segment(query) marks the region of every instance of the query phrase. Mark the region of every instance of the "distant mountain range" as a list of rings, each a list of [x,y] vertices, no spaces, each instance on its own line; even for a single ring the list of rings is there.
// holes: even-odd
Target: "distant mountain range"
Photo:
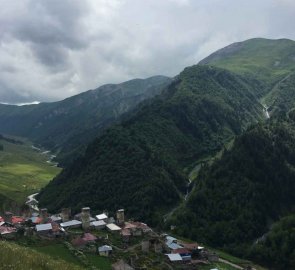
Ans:
[[[30,139],[35,143],[52,151],[57,154],[57,159],[63,166],[69,163],[85,150],[87,144],[100,134],[106,128],[117,121],[121,116],[135,108],[137,104],[160,93],[164,87],[171,82],[170,78],[163,76],[157,76],[146,79],[135,79],[119,84],[112,84],[104,85],[94,90],[91,90],[58,102],[48,103],[42,103],[35,105],[17,106],[0,104],[0,132],[8,134],[26,137]]]

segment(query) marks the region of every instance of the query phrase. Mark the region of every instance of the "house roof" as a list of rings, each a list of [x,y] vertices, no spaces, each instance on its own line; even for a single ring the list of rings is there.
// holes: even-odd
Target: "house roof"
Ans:
[[[86,245],[87,241],[80,237],[76,238],[71,241],[72,245],[77,247],[78,246],[82,246]]]
[[[167,235],[166,237],[166,241],[172,242],[177,241],[177,239],[171,236]]]
[[[16,228],[12,227],[8,227],[0,226],[0,234],[3,235],[12,233],[16,232]]]
[[[131,233],[129,229],[124,228],[121,232],[122,235],[125,236],[131,236]]]
[[[181,245],[185,248],[189,250],[199,249],[198,248],[198,244],[196,243],[189,243],[181,242]]]
[[[13,224],[20,223],[24,222],[26,220],[24,218],[17,216],[12,216],[12,222]]]
[[[107,224],[102,220],[97,220],[99,221],[95,221],[91,222],[91,225],[94,226],[104,226]]]
[[[90,233],[85,233],[83,237],[83,241],[84,240],[88,242],[89,241],[93,241],[97,240],[97,237]]]
[[[63,219],[59,216],[53,215],[50,217],[51,220],[57,222],[55,221],[60,221]]]
[[[151,231],[151,230],[150,226],[149,228],[147,224],[140,222],[126,222],[125,225],[126,230],[128,227],[128,229],[131,228],[129,229],[135,228],[142,229],[144,231]]]
[[[175,254],[191,254],[191,253],[188,249],[184,248],[178,248],[180,249],[176,249],[172,250],[172,253]]]
[[[178,261],[182,261],[182,257],[178,254],[165,254],[168,256],[169,260],[173,262]]]
[[[174,243],[166,242],[166,244],[168,247],[168,248],[172,250],[179,249],[184,248],[178,244],[173,242]]]
[[[38,224],[42,222],[42,218],[35,216],[31,217],[30,219],[33,223]]]
[[[131,222],[125,222],[125,223],[124,229],[130,229],[137,228],[137,226]]]
[[[96,215],[96,219],[99,220],[107,219],[108,217],[105,213],[101,213],[103,214]]]
[[[111,223],[112,224],[107,224],[106,226],[109,230],[113,231],[117,231],[121,230],[121,228],[115,224]]]
[[[81,225],[83,223],[81,221],[75,220],[70,220],[72,221],[68,221],[60,224],[62,228],[63,227],[68,227],[77,225]]]
[[[37,232],[42,231],[52,230],[52,224],[50,223],[46,223],[48,224],[40,224],[36,225],[36,228]]]
[[[99,252],[112,251],[112,247],[107,245],[105,245],[98,248],[98,250]]]

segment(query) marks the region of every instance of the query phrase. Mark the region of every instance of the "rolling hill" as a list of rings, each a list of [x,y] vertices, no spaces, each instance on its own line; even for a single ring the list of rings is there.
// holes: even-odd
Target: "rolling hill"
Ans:
[[[213,65],[218,67],[227,69],[233,72],[243,75],[252,77],[264,83],[268,86],[271,86],[291,73],[295,71],[295,41],[286,39],[273,40],[261,38],[255,38],[240,42],[234,43],[215,52],[198,63],[201,65]]]
[[[234,135],[239,134],[249,125],[263,118],[262,107],[253,94],[256,90],[242,78],[230,72],[217,68],[202,66],[192,66],[181,72],[162,94],[141,106],[121,124],[108,129],[104,134],[88,146],[85,155],[68,167],[45,188],[41,192],[39,198],[41,205],[45,205],[51,210],[58,210],[64,206],[69,206],[76,210],[83,206],[87,205],[96,210],[115,210],[119,207],[124,207],[130,216],[146,220],[155,224],[162,219],[162,214],[176,205],[184,194],[188,180],[184,169],[193,167],[200,158],[217,152],[223,147],[224,143],[231,139]]]
[[[58,154],[57,160],[63,165],[69,164],[74,159],[85,150],[87,144],[100,134],[103,130],[118,120],[120,116],[130,111],[135,108],[137,104],[160,93],[165,86],[170,83],[171,79],[163,76],[156,76],[146,79],[136,79],[119,84],[108,84],[58,102],[48,103],[42,103],[37,105],[17,106],[0,104],[0,132],[4,133],[28,138],[37,144]]]

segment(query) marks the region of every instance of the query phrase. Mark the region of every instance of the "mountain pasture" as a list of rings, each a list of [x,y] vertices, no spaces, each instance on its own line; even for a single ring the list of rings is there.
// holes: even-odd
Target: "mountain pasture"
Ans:
[[[1,195],[18,203],[24,202],[27,196],[37,191],[44,186],[59,173],[60,169],[47,162],[49,158],[48,154],[39,152],[39,151],[33,149],[29,141],[25,141],[23,145],[16,144],[1,140],[1,144],[3,145],[3,151],[0,151],[0,195]]]

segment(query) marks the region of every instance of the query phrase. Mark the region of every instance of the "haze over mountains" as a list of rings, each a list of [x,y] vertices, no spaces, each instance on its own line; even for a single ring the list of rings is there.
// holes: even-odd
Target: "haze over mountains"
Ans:
[[[34,141],[59,153],[60,160],[68,166],[39,194],[40,205],[55,211],[63,207],[71,207],[74,211],[86,205],[102,212],[107,204],[110,212],[123,207],[131,217],[148,221],[155,226],[175,225],[178,233],[245,256],[251,256],[265,264],[275,260],[265,251],[266,245],[261,242],[259,257],[253,255],[255,241],[268,232],[274,222],[280,222],[281,217],[291,214],[295,207],[293,196],[295,191],[294,176],[295,157],[294,152],[295,141],[294,120],[295,94],[295,42],[290,40],[251,39],[243,42],[233,44],[207,57],[197,65],[185,68],[176,78],[160,77],[131,81],[118,85],[110,85],[55,103],[21,107],[0,105],[0,132],[28,137]],[[295,260],[291,244],[284,242],[285,237],[282,241],[288,248],[280,264],[292,270]],[[193,180],[191,193],[186,197],[190,171],[201,167],[198,176]],[[83,152],[83,145],[98,137],[88,145],[85,153],[72,163],[73,157]],[[264,106],[268,107],[271,119],[265,117]],[[162,217],[169,213],[165,225]],[[268,237],[271,242],[274,232]],[[216,156],[222,150],[222,157]],[[228,143],[235,139],[232,145]]]
[[[58,154],[57,159],[63,165],[67,164],[85,150],[85,145],[101,133],[104,129],[117,120],[120,116],[136,107],[141,101],[159,94],[162,90],[172,79],[164,76],[156,76],[146,79],[136,79],[119,84],[111,84],[102,86],[94,90],[91,90],[58,102],[48,103],[43,103],[35,105],[19,106],[6,105],[0,104],[0,132],[29,138],[37,144]]]

